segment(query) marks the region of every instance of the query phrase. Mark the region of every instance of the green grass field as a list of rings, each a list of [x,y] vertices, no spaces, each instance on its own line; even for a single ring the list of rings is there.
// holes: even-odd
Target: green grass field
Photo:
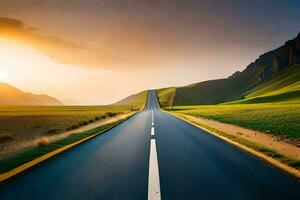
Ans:
[[[202,117],[215,120],[226,123],[231,124],[237,125],[248,128],[261,131],[267,133],[295,138],[300,137],[300,104],[239,104],[237,105],[219,105],[205,106],[207,105],[199,106],[180,106],[173,108],[176,112]]]
[[[268,80],[259,84],[244,94],[245,99],[214,105],[176,106],[173,109],[178,112],[207,118],[252,129],[277,135],[282,135],[294,138],[300,138],[300,66],[295,66],[286,69]],[[171,94],[166,89],[158,90],[158,95],[160,102],[165,102]],[[161,103],[164,108],[170,108],[165,105]],[[201,90],[197,92],[201,94]],[[177,98],[181,98],[176,94]]]
[[[68,130],[73,130],[97,121],[112,117],[118,114],[125,113],[132,111],[132,106],[137,110],[142,108],[146,102],[147,92],[144,92],[137,95],[132,96],[129,101],[122,104],[115,104],[103,106],[0,106],[0,158],[19,150],[20,143],[31,142],[44,136],[57,135]]]
[[[14,140],[31,139],[37,136],[49,133],[49,132],[56,133],[62,132],[75,125],[91,123],[99,118],[100,119],[107,117],[112,113],[117,114],[123,112],[128,112],[131,108],[128,106],[0,106],[0,139],[2,135],[9,135],[12,141]]]
[[[145,105],[147,96],[147,91],[134,95],[124,101],[120,104],[115,104],[103,106],[0,106],[0,173],[11,169],[51,151],[89,136],[112,126],[121,121],[105,124],[91,130],[80,133],[72,134],[59,140],[48,143],[47,136],[55,134],[59,134],[68,130],[73,130],[97,121],[112,117],[118,114],[131,112],[133,107],[137,110],[141,109]],[[36,144],[25,148],[19,148],[18,145],[27,142],[33,141],[38,138],[41,142],[45,137],[45,143]]]

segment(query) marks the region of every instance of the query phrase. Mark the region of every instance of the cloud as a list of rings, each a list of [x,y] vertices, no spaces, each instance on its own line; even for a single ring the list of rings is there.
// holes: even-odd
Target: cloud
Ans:
[[[13,40],[32,47],[37,49],[41,51],[57,62],[64,64],[69,64],[78,65],[82,67],[93,68],[113,69],[121,67],[121,66],[126,68],[126,63],[139,62],[137,61],[130,61],[127,59],[117,55],[102,50],[92,44],[79,42],[65,38],[44,34],[39,32],[36,28],[28,26],[21,21],[20,20],[3,17],[0,17],[0,37]]]

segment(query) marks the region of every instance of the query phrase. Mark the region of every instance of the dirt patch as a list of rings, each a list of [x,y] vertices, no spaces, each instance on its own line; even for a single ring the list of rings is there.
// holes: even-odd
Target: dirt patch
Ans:
[[[220,130],[227,133],[258,144],[262,145],[268,148],[273,149],[291,158],[293,158],[299,160],[300,158],[300,147],[298,143],[295,143],[295,140],[291,141],[292,140],[288,138],[284,138],[252,130],[241,127],[234,125],[227,124],[216,121],[203,118],[180,114],[183,115],[187,120],[197,122],[201,124],[204,124],[215,129]]]

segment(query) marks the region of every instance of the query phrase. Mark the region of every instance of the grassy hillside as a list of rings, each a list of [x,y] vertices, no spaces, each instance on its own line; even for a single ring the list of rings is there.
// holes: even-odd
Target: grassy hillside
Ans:
[[[300,138],[300,66],[295,67],[289,68],[278,74],[262,84],[257,85],[252,89],[253,93],[248,94],[245,99],[237,101],[227,102],[222,104],[214,105],[182,106],[178,106],[174,107],[175,111],[178,112],[195,116],[198,116],[244,127],[272,134],[286,136],[294,138]]]
[[[243,72],[237,77],[231,77],[226,79],[222,79],[202,82],[183,87],[173,88],[172,89],[175,94],[173,102],[173,106],[188,105],[205,105],[216,104],[233,101],[236,103],[256,103],[279,102],[286,102],[290,101],[297,102],[300,98],[300,92],[298,89],[297,84],[300,80],[300,66],[296,65],[285,69],[279,73],[274,75],[269,79],[262,82],[260,80],[261,67],[254,70]],[[159,93],[168,93],[168,89],[160,89]],[[162,95],[158,98],[167,98],[168,95]],[[164,101],[163,99],[159,101]]]
[[[202,117],[240,126],[276,135],[287,136],[293,138],[300,138],[300,66],[298,65],[293,67],[287,68],[279,73],[274,75],[269,79],[261,83],[256,85],[250,90],[243,94],[246,94],[245,99],[216,105],[179,106],[174,107],[174,111],[182,113]]]
[[[220,105],[186,106],[180,106],[173,108],[176,112],[202,117],[219,121],[226,123],[237,125],[255,130],[282,136],[288,136],[294,138],[300,137],[300,104],[241,104],[237,105]]]
[[[255,85],[259,82],[259,73],[262,69],[253,69],[253,70],[241,73],[239,76],[236,76],[225,79],[207,81],[191,85],[184,87],[180,87],[176,89],[176,94],[174,100],[174,105],[193,105],[204,104],[202,105],[211,104],[218,104],[218,103],[240,99],[243,93]]]
[[[147,99],[148,91],[144,91],[130,96],[129,96],[114,104],[113,105],[125,106],[134,107],[134,109],[141,109],[145,104]]]
[[[243,93],[251,88],[259,82],[259,75],[263,68],[247,69],[246,71],[225,79],[212,80],[198,83],[182,87],[178,87],[166,88],[157,90],[158,92],[158,96],[162,106],[165,107],[166,105],[170,106],[172,102],[174,106],[181,105],[196,105],[203,104],[201,105],[212,104],[216,104],[227,101],[232,101],[238,99],[240,99]],[[169,100],[172,99],[172,101]]]
[[[168,107],[172,105],[173,104],[173,100],[175,95],[176,89],[175,87],[170,87],[172,88],[165,88],[157,90],[157,94],[159,101],[160,105],[163,107]]]
[[[261,55],[256,61],[247,66],[247,68],[241,72],[237,72],[228,78],[206,81],[182,87],[173,88],[170,93],[169,88],[158,90],[158,97],[161,102],[166,102],[171,93],[175,94],[173,101],[174,111],[177,112],[211,119],[252,129],[268,133],[293,138],[300,138],[300,33],[297,38],[287,42],[282,46],[274,50]]]
[[[245,95],[245,98],[250,98],[257,97],[262,95],[266,95],[266,94],[283,88],[293,84],[299,81],[300,79],[300,65],[298,65],[292,68],[289,68],[286,70],[271,78],[271,79],[260,84],[251,90],[246,93],[249,95]]]
[[[290,68],[279,74],[275,76],[258,87],[257,91],[251,93],[245,97],[245,99],[237,101],[226,103],[224,104],[243,104],[266,103],[300,103],[300,66],[295,66],[297,67]]]
[[[271,92],[265,95],[260,96],[243,100],[233,102],[225,103],[223,104],[248,104],[267,103],[300,103],[300,84],[298,83],[293,85],[292,85],[277,91]]]
[[[290,101],[288,100],[298,101],[299,91],[293,91],[293,87],[285,90],[280,90],[296,83],[296,82],[300,80],[300,33],[297,37],[287,42],[279,48],[261,55],[258,59],[251,63],[241,72],[236,72],[227,78],[215,80],[211,80],[197,83],[182,87],[172,88],[172,94],[176,94],[175,95],[172,101],[174,106],[187,105],[211,105],[234,101],[238,101],[238,103],[256,103],[269,102]],[[160,100],[164,106],[171,102],[166,101],[170,96],[169,88],[167,88],[158,90]],[[277,93],[270,93],[279,90],[281,91]]]

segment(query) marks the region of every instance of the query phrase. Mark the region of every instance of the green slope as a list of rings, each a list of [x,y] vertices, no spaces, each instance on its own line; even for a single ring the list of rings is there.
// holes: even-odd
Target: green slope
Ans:
[[[133,106],[134,109],[139,109],[143,108],[144,104],[145,105],[148,93],[148,91],[145,91],[138,93],[127,97],[116,103],[113,105],[120,105]]]
[[[297,102],[300,96],[296,83],[300,81],[300,66],[298,65],[287,68],[279,73],[274,75],[268,80],[260,82],[259,77],[260,71],[258,70],[242,74],[238,77],[208,81],[195,84],[189,86],[176,88],[176,94],[172,105],[203,105],[216,104],[234,101],[234,103],[255,103],[278,102],[286,102],[290,101]]]
[[[300,65],[295,65],[297,66],[290,67],[273,76],[269,79],[259,83],[259,71],[254,71],[245,75],[243,75],[238,78],[232,78],[215,80],[198,83],[183,87],[178,87],[166,88],[157,90],[159,100],[163,108],[164,107],[169,107],[173,104],[174,106],[187,105],[202,105],[225,104],[243,104],[266,103],[300,103]]]
[[[227,103],[224,104],[248,104],[267,103],[300,103],[300,89],[297,89],[299,90],[284,92],[272,95],[261,96],[254,98],[246,99],[244,100]]]
[[[271,92],[281,89],[297,82],[300,80],[300,66],[295,66],[297,67],[290,68],[274,77],[268,81],[265,82],[256,87],[252,90],[247,93],[249,94],[244,97],[246,98],[250,98],[257,97],[263,95],[265,95]],[[252,91],[256,91],[252,93],[251,94]]]
[[[161,106],[164,107],[168,107],[172,105],[173,104],[173,100],[176,92],[176,88],[174,87],[170,87],[172,88],[165,88],[157,90],[157,95]]]
[[[215,80],[211,80],[197,83],[182,87],[159,89],[158,92],[160,101],[163,107],[169,106],[172,104],[173,106],[190,105],[211,105],[229,102],[234,103],[255,103],[278,102],[298,102],[299,92],[296,85],[292,87],[292,85],[300,80],[300,33],[298,36],[276,49],[268,52],[260,56],[255,61],[251,63],[241,72],[237,72],[227,78]]]
[[[170,102],[169,100],[173,94],[172,102],[174,106],[181,105],[196,105],[203,104],[201,105],[212,104],[217,104],[223,102],[236,100],[241,98],[244,92],[248,90],[254,86],[259,82],[259,75],[264,68],[255,68],[253,69],[249,69],[235,76],[230,77],[230,78],[214,80],[197,83],[183,87],[178,87],[166,88],[158,90],[158,96],[161,104],[164,108],[166,105],[170,106]]]
[[[290,68],[282,73],[279,74],[268,81],[258,86],[260,89],[246,96],[245,95],[245,99],[237,101],[226,103],[224,104],[242,104],[265,103],[300,103],[300,66],[295,66],[297,67]]]

